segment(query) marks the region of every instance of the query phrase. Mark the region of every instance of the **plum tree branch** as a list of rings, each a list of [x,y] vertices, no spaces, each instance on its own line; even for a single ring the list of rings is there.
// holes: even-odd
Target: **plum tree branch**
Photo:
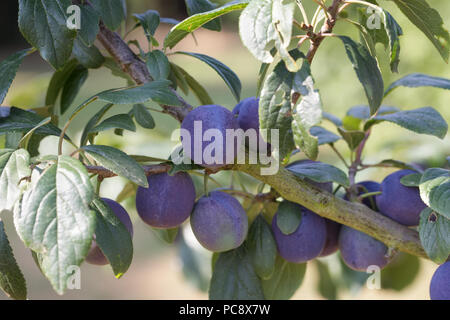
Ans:
[[[330,6],[327,10],[328,14],[328,18],[326,19],[324,24],[318,34],[311,38],[311,44],[307,54],[307,61],[311,64],[316,53],[318,49],[324,38],[323,34],[327,34],[331,33],[336,23],[338,12],[339,14],[339,8],[343,1],[344,0],[334,0]]]
[[[260,165],[236,165],[234,169],[246,173],[255,178],[266,183],[276,190],[284,199],[297,203],[305,207],[323,217],[351,227],[367,234],[377,239],[390,247],[424,258],[428,258],[421,244],[418,232],[400,224],[390,219],[360,203],[346,201],[331,194],[323,191],[305,182],[284,168],[280,168],[279,172],[274,175],[260,175]]]

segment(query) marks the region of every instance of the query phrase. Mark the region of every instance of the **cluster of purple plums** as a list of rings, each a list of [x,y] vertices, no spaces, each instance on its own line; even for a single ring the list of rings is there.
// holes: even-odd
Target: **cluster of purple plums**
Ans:
[[[178,227],[190,217],[190,222],[194,235],[202,246],[213,252],[222,252],[238,248],[247,237],[248,227],[248,219],[245,211],[238,200],[225,192],[217,191],[210,192],[196,201],[196,194],[192,178],[185,171],[171,175],[164,173],[148,176],[148,188],[139,187],[136,196],[136,209],[141,219],[151,227],[167,229]],[[272,230],[280,256],[293,263],[303,263],[316,258],[330,255],[339,250],[345,263],[352,269],[365,272],[369,266],[377,266],[382,270],[395,256],[386,245],[362,232],[321,217],[315,213],[295,203],[284,201],[282,207],[297,210],[301,217],[301,222],[295,231],[289,234],[284,234],[277,224],[278,211],[274,216],[272,222]],[[362,203],[401,224],[409,227],[418,226],[421,212],[426,206],[422,201],[417,187],[407,187],[401,184],[400,178],[415,172],[408,170],[400,170],[387,176],[380,184],[373,181],[364,181],[357,184],[359,194],[371,193],[380,191],[380,194],[364,198]],[[202,130],[217,129],[225,134],[226,129],[259,129],[258,100],[254,98],[248,98],[239,103],[232,112],[221,106],[215,105],[200,106],[189,113],[182,123],[182,127],[193,133],[194,121],[202,121]],[[430,288],[431,299],[450,299],[450,261],[439,267],[433,277]],[[108,199],[103,199],[132,234],[133,230],[130,218],[124,208],[116,202]],[[103,265],[109,263],[95,242],[87,258],[88,263]],[[294,172],[311,160],[301,160],[288,165],[287,169]],[[332,183],[319,183],[308,181],[325,191],[332,192]]]

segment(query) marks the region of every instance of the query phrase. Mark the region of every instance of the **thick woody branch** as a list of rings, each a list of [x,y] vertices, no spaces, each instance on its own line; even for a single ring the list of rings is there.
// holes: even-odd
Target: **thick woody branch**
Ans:
[[[261,175],[260,172],[261,167],[257,165],[236,165],[235,169],[248,174],[259,180],[268,184],[273,188],[285,199],[299,204],[307,208],[323,217],[351,227],[361,231],[377,239],[390,247],[424,258],[428,258],[421,244],[418,232],[408,228],[380,214],[361,204],[353,202],[349,202],[334,196],[328,192],[324,192],[298,178],[287,170],[282,168],[274,175]]]
[[[146,175],[149,176],[155,174],[164,173],[169,171],[172,167],[170,164],[158,164],[154,165],[143,166]],[[115,173],[103,167],[99,166],[86,166],[86,170],[87,169],[89,173],[95,174],[102,178],[102,179],[107,178],[109,178],[117,176]]]

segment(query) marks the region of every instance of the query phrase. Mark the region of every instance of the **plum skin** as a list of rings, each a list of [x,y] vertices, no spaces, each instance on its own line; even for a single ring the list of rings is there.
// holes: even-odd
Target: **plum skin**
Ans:
[[[366,180],[368,181],[362,181],[357,183],[356,185],[358,188],[358,195],[362,195],[366,193],[369,193],[381,191],[381,184],[378,183],[374,181]],[[362,203],[373,210],[378,211],[378,209],[376,205],[376,196],[372,196],[362,199]],[[347,195],[345,195],[344,199],[349,200]],[[373,204],[371,200],[371,198],[373,200]]]
[[[252,129],[259,130],[260,127],[259,122],[259,100],[255,97],[250,97],[243,100],[236,105],[232,112],[237,118],[238,123],[240,128],[244,130]]]
[[[113,200],[106,198],[102,198],[102,201],[105,202],[116,216],[124,225],[129,232],[132,238],[134,232],[132,222],[127,212],[120,204]],[[91,246],[90,250],[85,260],[88,263],[95,265],[106,265],[109,263],[106,257],[103,253],[98,245],[95,240],[93,240]]]
[[[430,285],[430,296],[431,300],[450,300],[450,261],[448,261],[438,267],[432,277]]]
[[[190,141],[189,145],[182,136],[182,145],[186,155],[196,164],[200,165],[207,168],[217,168],[227,164],[233,164],[226,162],[226,153],[233,151],[236,158],[238,147],[238,145],[235,138],[233,146],[227,146],[226,141],[226,130],[231,129],[235,130],[239,129],[238,121],[232,113],[227,109],[218,105],[204,105],[196,108],[188,113],[182,122],[181,129],[187,130],[190,135]],[[213,142],[209,141],[203,141],[203,134],[209,129],[216,129],[221,132],[223,139],[221,144],[223,155],[222,159],[218,159],[220,163],[207,163],[203,156],[205,148]],[[201,150],[196,150],[201,152],[201,161],[197,161],[194,150],[194,141],[197,139],[202,141]],[[194,137],[194,125],[196,121],[201,121],[202,125],[202,137]]]
[[[402,177],[417,172],[410,170],[399,170],[387,176],[381,184],[381,188],[382,194],[376,196],[376,203],[380,213],[406,226],[416,226],[419,224],[421,211],[427,207],[421,199],[419,189],[416,187],[407,187],[401,184],[400,180]]]
[[[136,209],[141,219],[147,224],[155,228],[173,228],[177,227],[187,220],[194,206],[196,194],[193,182],[189,174],[183,172],[179,172],[172,176],[167,173],[162,173],[148,176],[147,180],[149,185],[149,188],[139,187],[136,194]]]
[[[338,242],[339,232],[341,224],[325,218],[324,218],[326,225],[327,235],[324,248],[319,256],[324,257],[332,254],[338,250]],[[304,180],[322,190],[332,193],[333,187],[333,182],[327,182],[321,183],[308,179]],[[295,173],[296,168],[301,168],[301,166],[305,164],[309,164],[318,162],[307,159],[298,160],[291,163],[286,166],[288,170]]]
[[[388,256],[388,247],[383,243],[360,231],[351,228],[347,226],[342,226],[339,237],[339,247],[343,260],[347,266],[354,270],[366,272],[368,267],[373,265],[377,266],[381,269],[385,267],[392,259]]]
[[[303,263],[319,256],[323,250],[326,242],[327,234],[325,219],[319,216],[306,208],[295,203],[302,215],[302,218],[299,226],[292,234],[286,235],[282,233],[277,224],[277,214],[274,215],[272,222],[272,229],[279,253],[285,260],[295,263]]]
[[[228,194],[218,191],[213,191],[207,196],[201,197],[197,202],[192,213],[190,221],[192,230],[195,236],[201,245],[207,249],[214,252],[222,252],[237,248],[243,243],[247,236],[248,230],[248,219],[245,211],[237,199]]]

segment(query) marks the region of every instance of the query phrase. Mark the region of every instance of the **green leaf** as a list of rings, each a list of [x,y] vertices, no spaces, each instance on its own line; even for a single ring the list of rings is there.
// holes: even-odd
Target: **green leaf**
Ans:
[[[418,173],[414,173],[402,177],[400,180],[401,184],[408,187],[419,187],[422,176],[422,174]]]
[[[350,149],[352,150],[356,149],[359,145],[364,139],[365,138],[365,134],[363,131],[349,130],[339,127],[338,130],[341,135],[347,143]]]
[[[43,59],[47,61],[56,69],[62,68],[70,58],[72,51],[73,42],[76,36],[76,31],[67,28],[67,17],[66,12],[68,7],[72,4],[70,0],[49,1],[35,0],[19,0],[19,17],[18,21],[20,30],[26,40],[37,49],[39,50]]]
[[[370,106],[371,114],[375,114],[380,106],[384,95],[384,85],[381,73],[376,59],[370,55],[370,53],[363,45],[356,43],[350,38],[346,36],[338,36],[344,44],[347,54],[360,81],[364,88]]]
[[[369,106],[363,105],[359,105],[351,108],[347,111],[347,116],[349,116],[362,120],[366,120],[370,118],[371,117],[370,110]],[[377,115],[381,115],[400,111],[400,109],[396,107],[382,105],[378,110]]]
[[[82,147],[82,150],[91,156],[94,160],[107,169],[133,182],[142,187],[148,188],[147,178],[143,169],[136,161],[120,150],[112,147],[100,145],[90,145]]]
[[[293,19],[295,4],[292,0],[285,1],[281,0],[261,0],[259,1],[251,1],[241,14],[239,22],[239,26],[240,36],[243,43],[257,59],[264,63],[272,63],[274,59],[270,51],[275,47],[285,63],[288,70],[295,73],[299,68],[294,58],[288,53],[287,49],[291,40]]]
[[[213,58],[203,54],[189,52],[179,51],[178,54],[182,54],[197,58],[205,63],[215,70],[219,75],[225,82],[230,89],[233,95],[238,102],[240,101],[240,97],[242,86],[240,81],[238,77],[229,67],[217,60]]]
[[[100,132],[112,129],[121,129],[130,131],[134,132],[136,131],[136,127],[133,121],[129,115],[127,114],[118,114],[106,119],[98,125],[90,130],[89,133],[93,133]]]
[[[100,17],[94,8],[89,5],[87,3],[79,5],[81,11],[81,15],[80,19],[81,23],[81,29],[78,30],[78,37],[88,46],[93,45],[99,31],[99,25]]]
[[[109,262],[113,270],[115,277],[119,278],[125,274],[129,268],[131,264],[133,256],[133,247],[132,238],[125,226],[117,217],[108,205],[103,202],[100,198],[96,198],[92,203],[92,207],[95,212],[96,217],[95,240]]]
[[[298,205],[289,201],[284,201],[279,204],[277,212],[277,225],[283,234],[288,235],[294,233],[297,229],[301,223],[302,218],[302,214],[300,210]]]
[[[332,114],[331,114],[327,112],[323,112],[322,114],[323,118],[329,121],[335,125],[336,127],[342,126],[342,120]]]
[[[347,175],[341,170],[331,165],[325,163],[319,162],[306,162],[289,169],[292,173],[301,178],[307,178],[316,182],[321,182],[319,183],[328,182],[335,182],[343,186],[348,187],[349,185],[349,181]]]
[[[30,52],[30,48],[25,50],[22,50],[10,56],[4,60],[0,64],[0,74],[2,75],[0,79],[0,104],[2,104],[10,87],[23,60]]]
[[[339,136],[319,126],[312,126],[310,130],[310,134],[318,138],[318,145],[331,144],[341,139]]]
[[[276,260],[275,269],[273,275],[270,279],[261,281],[265,298],[269,300],[286,300],[292,297],[300,286],[303,281],[306,270],[306,263],[298,264],[289,262],[278,256]]]
[[[149,10],[144,13],[140,14],[134,14],[133,16],[139,23],[142,27],[147,38],[149,42],[150,41],[154,35],[160,23],[160,16],[158,12],[154,10]]]
[[[386,121],[394,123],[402,127],[417,133],[432,135],[442,139],[446,136],[448,128],[446,121],[443,118],[436,110],[431,107],[418,108],[420,109],[403,111],[382,115],[377,115],[372,119],[379,121]]]
[[[169,244],[173,244],[179,232],[179,228],[178,227],[176,228],[167,229],[163,229],[151,228],[151,229],[157,236],[160,239]]]
[[[443,21],[438,11],[430,7],[425,0],[393,0],[407,18],[427,36],[439,52],[447,63],[449,58],[450,36],[448,32],[443,26]]]
[[[404,253],[400,253],[388,266],[384,268],[381,272],[381,287],[384,289],[392,289],[396,291],[401,291],[405,289],[414,282],[420,270],[420,261],[418,257],[414,256]]]
[[[402,86],[411,88],[424,87],[432,87],[450,90],[450,79],[443,78],[430,76],[425,74],[418,73],[414,73],[406,76],[392,83],[386,91],[385,96],[387,95],[395,89]]]
[[[87,79],[88,75],[88,70],[83,66],[79,65],[70,75],[68,79],[65,81],[61,97],[61,114],[64,114],[69,108],[75,99],[81,88]]]
[[[69,267],[78,266],[82,263],[90,248],[95,228],[95,217],[89,206],[94,197],[94,191],[89,179],[88,170],[77,160],[67,156],[59,156],[57,162],[46,169],[39,178],[24,194],[20,202],[16,203],[14,211],[14,220],[17,231],[26,246],[42,255],[42,271],[50,281],[53,287],[59,294],[63,294],[67,286],[67,281],[70,276]]]
[[[137,123],[144,128],[148,129],[152,129],[155,128],[155,122],[151,114],[145,106],[141,104],[135,104],[133,107],[133,113]]]
[[[45,101],[45,105],[53,105],[55,104],[59,94],[64,86],[65,83],[72,73],[77,67],[78,63],[76,59],[73,59],[66,63],[62,69],[55,71],[50,81],[47,91]]]
[[[450,219],[450,171],[445,169],[437,168],[431,168],[426,170],[421,179],[419,188],[421,197],[424,202],[431,208],[448,219]]]
[[[125,18],[126,14],[124,6],[122,0],[97,0],[92,3],[94,7],[100,15],[102,20],[108,28],[112,30],[116,30],[120,25]]]
[[[325,263],[316,259],[315,262],[319,273],[318,288],[319,293],[326,299],[332,300],[336,300],[338,291],[337,285],[330,273],[330,269],[327,263]]]
[[[267,279],[271,277],[274,271],[277,252],[276,242],[272,234],[271,227],[265,220],[262,215],[258,215],[253,222],[249,230],[247,241],[247,248],[255,271],[258,276],[263,279]]]
[[[450,254],[450,220],[444,216],[433,212],[431,208],[425,208],[421,213],[419,231],[421,243],[430,259],[439,264],[446,262]]]
[[[233,1],[218,8],[210,11],[193,15],[184,20],[173,27],[167,35],[164,41],[164,48],[172,48],[190,33],[193,32],[207,23],[215,19],[220,16],[233,11],[244,9],[248,4],[248,0],[242,0],[240,1]]]
[[[294,141],[297,147],[304,152],[307,157],[313,160],[317,158],[318,152],[318,138],[312,135],[309,131],[313,126],[319,124],[322,118],[322,105],[319,93],[314,88],[314,82],[312,77],[309,63],[305,60],[303,63],[302,68],[295,74],[294,81],[294,91],[300,94],[300,96],[294,107],[292,126]]]
[[[292,130],[292,97],[295,92],[295,82],[296,74],[288,71],[284,63],[280,61],[268,76],[264,83],[261,93],[259,112],[260,129],[268,131],[267,143],[271,141],[270,133],[270,129],[279,129],[279,149],[280,159],[282,159],[292,151],[295,147]],[[291,55],[297,58],[304,56],[298,50],[292,50]]]
[[[89,135],[92,131],[93,128],[97,125],[100,120],[113,105],[114,104],[107,104],[102,108],[89,120],[84,129],[80,140],[80,146],[84,146],[87,143]]]
[[[26,111],[15,107],[11,107],[10,115],[7,117],[0,117],[0,135],[12,132],[26,132],[32,129],[38,125],[44,119],[39,116],[33,112]],[[49,135],[60,136],[61,132],[59,128],[51,123],[40,127],[34,133],[45,135]]]
[[[147,54],[147,59],[146,64],[152,78],[155,80],[167,79],[169,75],[170,71],[170,64],[168,59],[166,55],[162,51],[158,50],[154,50]]]
[[[105,57],[101,53],[98,48],[94,44],[89,47],[82,42],[78,37],[74,42],[73,53],[74,57],[85,67],[91,69],[95,69],[99,68],[103,65],[105,61]]]
[[[260,300],[264,299],[260,280],[254,270],[251,258],[245,245],[244,245],[236,249],[222,253],[216,261],[210,284],[209,293],[209,298],[212,300]]]
[[[412,164],[408,164],[404,162],[396,160],[391,159],[387,159],[380,162],[381,165],[388,165],[396,168],[405,169],[416,171],[420,171],[420,169],[419,167]]]
[[[0,155],[0,212],[4,210],[12,210],[14,205],[21,195],[22,188],[20,185],[22,179],[31,175],[30,162],[30,154],[25,150],[20,148],[20,150],[8,152]]]
[[[175,89],[180,88],[186,96],[189,92],[189,86],[185,78],[184,73],[180,70],[182,70],[182,68],[174,63],[170,62],[170,64],[171,70],[169,75],[169,79],[172,83],[172,87]]]
[[[385,29],[389,39],[390,57],[390,66],[392,72],[398,72],[398,65],[400,61],[400,41],[399,37],[403,35],[402,29],[395,19],[394,19],[390,13],[383,9],[384,17],[384,23]]]
[[[0,289],[4,291],[6,295],[13,299],[20,300],[27,300],[27,293],[26,282],[24,277],[16,261],[11,247],[6,234],[3,222],[0,219]]]
[[[98,99],[104,101],[116,104],[128,104],[143,103],[152,100],[158,103],[173,106],[180,106],[181,104],[176,95],[169,88],[170,84],[170,80],[157,80],[155,81],[148,82],[142,85],[128,88],[122,88],[104,91],[98,94]]]
[[[214,104],[213,101],[208,93],[204,87],[195,79],[182,68],[178,67],[179,71],[183,76],[186,83],[200,102],[203,105],[207,105]]]
[[[207,12],[216,9],[218,5],[210,2],[209,0],[185,0],[188,15],[191,16],[195,14]],[[219,19],[215,19],[203,25],[204,28],[215,31],[221,31],[221,24]]]

